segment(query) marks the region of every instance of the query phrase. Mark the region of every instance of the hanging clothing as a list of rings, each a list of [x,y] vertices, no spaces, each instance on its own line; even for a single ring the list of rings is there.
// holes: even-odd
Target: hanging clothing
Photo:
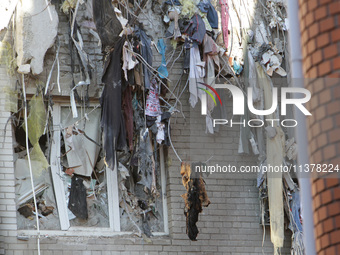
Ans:
[[[165,124],[161,122],[161,115],[157,116],[156,124],[157,126],[157,133],[156,137],[157,143],[162,144],[163,140],[164,142],[165,137],[164,128],[165,128]]]
[[[201,12],[206,13],[207,13],[207,19],[211,27],[215,29],[218,29],[218,15],[213,5],[212,5],[210,0],[202,0],[197,6],[200,10]]]
[[[228,33],[229,15],[229,11],[228,0],[220,0],[221,10],[221,18],[222,28],[224,44],[226,49],[228,48]]]
[[[110,0],[92,0],[93,12],[93,16],[94,22],[96,26],[97,32],[100,38],[103,51],[107,47],[112,48],[119,39],[119,35],[122,30],[122,26],[116,15],[114,8]]]
[[[199,50],[197,45],[193,45],[190,49],[190,61],[189,82],[189,90],[190,94],[189,101],[191,105],[192,108],[194,108],[198,100],[198,97],[201,93],[201,89],[199,93],[198,91],[198,86],[200,87],[204,86],[199,84],[204,82],[203,78],[205,77],[205,62],[201,61],[201,58]]]
[[[157,45],[158,48],[160,52],[158,52],[162,55],[162,59],[160,67],[158,68],[159,76],[159,77],[163,79],[168,77],[168,71],[166,66],[166,62],[165,55],[166,46],[164,42],[164,39],[159,39]]]
[[[122,51],[125,40],[124,38],[119,38],[116,43],[115,47],[106,60],[104,66],[104,74],[102,78],[102,81],[105,85],[100,101],[102,111],[101,118],[101,126],[103,130],[103,139],[105,155],[105,159],[110,169],[113,169],[115,160],[115,154],[116,150],[123,150],[126,146],[126,137],[124,119],[121,109],[122,103],[122,89],[121,72],[122,70],[121,65]]]
[[[150,66],[152,66],[152,56],[151,41],[150,37],[148,37],[144,30],[143,30],[137,26],[135,28],[135,35],[139,38],[141,47],[141,54],[143,58],[148,64]],[[142,63],[143,67],[144,79],[144,85],[146,89],[150,89],[150,80],[152,75],[149,69],[145,63]]]
[[[201,44],[203,42],[204,36],[206,32],[205,24],[200,15],[196,14],[191,18],[191,19],[188,25],[185,27],[184,32],[185,33],[190,36],[188,37],[197,44]]]
[[[69,198],[68,207],[73,214],[77,217],[81,219],[88,219],[88,213],[86,196],[87,196],[86,192],[86,188],[83,183],[83,179],[77,176],[78,175],[73,175],[72,179],[71,180],[71,186]]]
[[[128,81],[128,72],[129,70],[133,70],[134,68],[138,63],[138,62],[134,53],[133,52],[133,48],[131,44],[127,41],[125,41],[123,49],[123,62],[122,69],[124,72],[124,76],[126,81]]]
[[[181,37],[181,34],[178,21],[179,21],[179,15],[181,11],[177,8],[169,8],[168,13],[168,18],[172,21],[169,26],[165,36],[170,38],[172,37],[175,39]]]
[[[161,114],[160,104],[159,100],[158,91],[158,87],[157,83],[155,79],[153,79],[151,83],[151,85],[148,96],[147,97],[145,109],[145,115],[149,116],[156,117]]]

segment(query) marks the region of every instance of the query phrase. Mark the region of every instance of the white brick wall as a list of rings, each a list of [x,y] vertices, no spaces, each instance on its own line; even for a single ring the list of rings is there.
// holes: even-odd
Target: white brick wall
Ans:
[[[14,175],[13,159],[12,140],[12,127],[10,122],[7,126],[6,137],[4,140],[4,129],[8,119],[10,117],[10,113],[5,111],[5,95],[2,90],[2,88],[9,85],[14,81],[7,76],[6,68],[4,66],[0,66],[0,137],[0,208],[0,254],[6,254],[3,246],[3,242],[6,236],[16,235],[16,212],[14,186],[15,182]]]

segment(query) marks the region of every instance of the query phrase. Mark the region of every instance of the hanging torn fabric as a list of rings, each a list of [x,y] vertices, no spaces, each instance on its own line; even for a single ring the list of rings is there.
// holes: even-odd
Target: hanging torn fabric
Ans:
[[[159,39],[157,45],[160,52],[158,52],[162,55],[162,59],[160,67],[158,68],[159,76],[159,77],[163,79],[168,77],[168,71],[166,66],[166,62],[165,55],[166,46],[164,42],[164,39]]]
[[[191,105],[192,108],[194,108],[198,100],[199,93],[197,87],[202,85],[198,84],[204,82],[203,78],[205,77],[205,62],[201,61],[201,58],[198,46],[197,45],[193,45],[190,49],[190,61],[189,82],[189,88],[190,96],[189,101]]]
[[[83,183],[83,179],[75,175],[74,175],[71,180],[71,188],[69,198],[68,207],[73,214],[77,217],[81,219],[88,219],[88,213],[86,195],[86,188]]]
[[[184,213],[186,217],[186,231],[188,236],[190,240],[195,241],[199,231],[196,225],[198,218],[199,213],[202,212],[202,206],[206,207],[209,206],[210,202],[206,192],[205,183],[203,179],[200,174],[196,172],[192,172],[192,169],[189,163],[182,162],[181,167],[182,182],[187,191],[188,192],[180,196],[185,200],[185,206]]]
[[[177,38],[181,37],[181,34],[178,21],[179,21],[179,14],[181,13],[181,9],[178,7],[170,7],[168,10],[168,16],[167,16],[171,22],[165,36],[171,38],[177,39]]]
[[[110,169],[113,169],[115,158],[115,154],[116,150],[123,150],[126,146],[126,137],[124,120],[121,108],[122,104],[121,63],[122,51],[125,40],[125,38],[119,38],[115,45],[114,51],[107,57],[104,67],[102,81],[105,85],[100,100],[102,113],[101,116],[101,126],[103,129],[103,144],[105,152],[105,159]]]
[[[184,44],[184,52],[183,69],[184,73],[187,73],[190,67],[190,43],[188,38],[186,38]]]
[[[126,41],[125,41],[123,49],[123,64],[122,69],[124,72],[124,76],[126,81],[128,81],[128,70],[133,70],[135,66],[139,63],[136,58],[136,57],[133,53],[133,48],[130,42]]]
[[[124,113],[124,117],[125,123],[126,132],[128,140],[129,147],[130,151],[133,151],[133,116],[132,99],[132,95],[131,86],[127,85],[127,86],[124,92],[123,91],[123,96],[122,109]]]
[[[93,12],[94,23],[95,23],[98,34],[101,40],[103,51],[106,47],[113,48],[118,39],[120,33],[122,30],[122,26],[120,22],[117,18],[114,8],[110,0],[92,0]]]
[[[206,13],[207,13],[207,19],[210,25],[213,29],[218,29],[218,16],[216,11],[213,5],[212,5],[210,0],[204,0],[200,2],[197,7],[199,8],[201,12]]]
[[[141,54],[144,60],[151,66],[152,66],[152,56],[151,41],[150,37],[148,37],[144,30],[137,26],[135,28],[135,35],[139,38],[141,47]],[[148,89],[150,88],[150,80],[152,75],[147,66],[144,62],[143,64],[144,81],[144,85],[147,90]]]
[[[224,44],[226,49],[228,48],[228,31],[229,15],[229,11],[228,0],[220,0],[221,10],[221,18],[222,28]]]
[[[138,153],[137,151],[138,161],[138,170],[141,178],[138,184],[141,184],[147,187],[150,191],[152,190],[153,178],[153,166],[152,157],[153,153],[152,146],[150,139],[150,134],[149,129],[145,128],[147,129],[140,129],[139,144]]]
[[[161,122],[164,123],[165,127],[164,128],[164,143],[166,146],[170,146],[169,131],[170,131],[169,120],[171,116],[171,113],[169,112],[163,112],[161,116]]]
[[[151,84],[148,96],[147,97],[145,109],[145,115],[153,117],[156,117],[161,114],[160,104],[159,100],[158,91],[158,87],[157,83],[155,79],[154,78],[151,82]]]
[[[203,41],[206,30],[205,24],[200,15],[196,14],[191,18],[189,25],[184,29],[184,33],[186,33],[194,43],[199,44],[201,44]]]
[[[156,123],[157,127],[157,134],[156,139],[159,144],[163,143],[162,142],[165,138],[164,127],[165,129],[165,124],[161,122],[161,115],[160,115],[158,116],[157,117]]]

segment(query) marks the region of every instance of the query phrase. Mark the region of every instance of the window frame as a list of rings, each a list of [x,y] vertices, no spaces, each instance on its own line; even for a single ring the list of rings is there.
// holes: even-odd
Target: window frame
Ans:
[[[114,169],[106,168],[107,193],[108,197],[109,227],[87,227],[75,226],[71,227],[68,215],[68,210],[66,200],[64,193],[64,186],[63,181],[60,177],[62,174],[62,170],[60,158],[61,154],[60,146],[61,144],[61,107],[71,107],[66,103],[55,103],[52,110],[53,122],[53,134],[50,158],[51,175],[60,224],[60,230],[41,230],[39,234],[51,236],[57,236],[61,235],[66,236],[113,236],[131,234],[134,232],[130,231],[121,231],[118,182],[118,175],[117,162],[115,162]],[[161,192],[163,211],[163,216],[164,232],[153,232],[153,236],[160,236],[169,235],[168,216],[165,166],[163,144],[159,148],[160,154]],[[18,230],[18,233],[25,235],[34,235],[37,230]]]

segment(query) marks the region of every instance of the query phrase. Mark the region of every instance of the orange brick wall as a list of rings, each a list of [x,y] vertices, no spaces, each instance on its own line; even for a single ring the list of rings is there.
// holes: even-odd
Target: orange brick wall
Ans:
[[[307,119],[310,163],[333,164],[340,164],[340,86],[339,82],[340,74],[340,0],[299,0],[299,7],[303,63],[304,78],[308,78],[305,87],[312,92],[312,97],[307,107],[313,115]],[[340,180],[336,178],[329,178],[329,174],[325,174],[327,178],[321,178],[321,175],[313,176],[312,183],[312,187],[314,218],[314,226],[316,241],[316,246],[317,254],[327,255],[340,254]]]

